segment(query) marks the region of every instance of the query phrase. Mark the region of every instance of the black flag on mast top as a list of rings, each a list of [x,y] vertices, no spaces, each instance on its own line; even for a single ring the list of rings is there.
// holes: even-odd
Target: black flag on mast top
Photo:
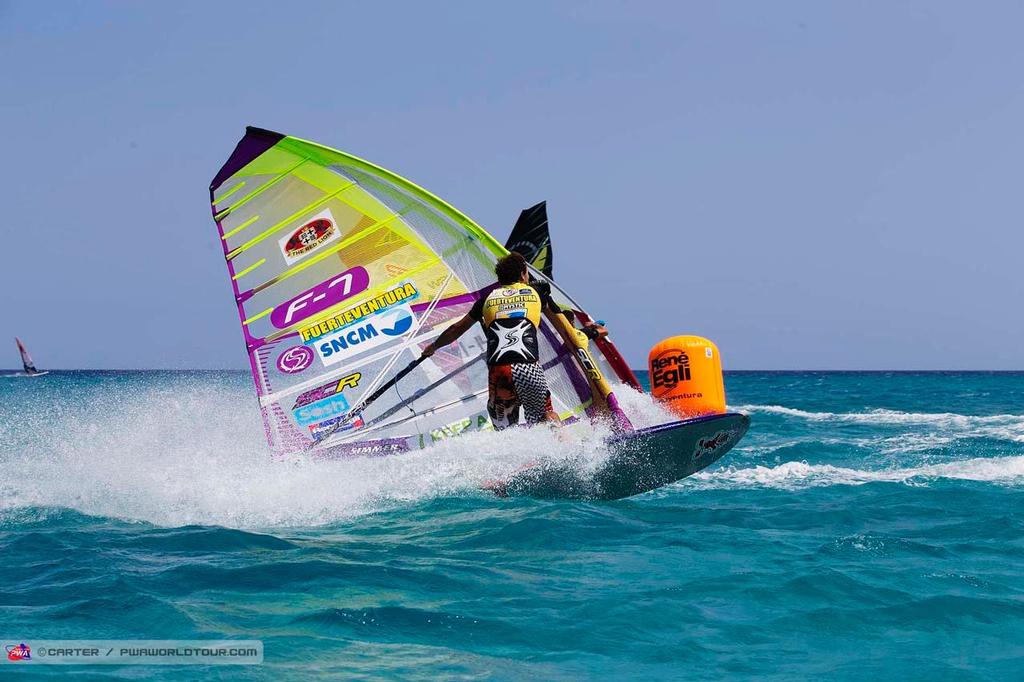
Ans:
[[[528,262],[547,277],[553,280],[553,258],[546,209],[546,202],[544,201],[522,211],[506,243],[506,248],[510,251],[516,251],[523,255]]]

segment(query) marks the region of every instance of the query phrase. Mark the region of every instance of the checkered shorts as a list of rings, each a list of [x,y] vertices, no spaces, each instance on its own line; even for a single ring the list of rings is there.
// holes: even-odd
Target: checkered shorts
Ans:
[[[516,425],[519,421],[520,406],[522,406],[527,424],[536,424],[544,421],[548,412],[553,411],[551,397],[543,370],[537,363],[518,363],[506,365],[497,365],[489,368],[489,390],[488,411],[495,429],[499,430]]]

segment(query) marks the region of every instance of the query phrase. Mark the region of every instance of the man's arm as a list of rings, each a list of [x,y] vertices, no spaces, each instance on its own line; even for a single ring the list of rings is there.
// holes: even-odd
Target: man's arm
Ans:
[[[572,324],[574,320],[574,316],[571,311],[562,309],[554,301],[551,295],[551,289],[549,284],[544,281],[531,281],[530,284],[538,293],[541,299],[542,310],[551,312],[557,314],[562,314]]]
[[[582,330],[588,338],[593,339],[603,338],[608,336],[608,330],[601,324],[592,322],[583,326]]]
[[[474,325],[476,321],[470,315],[466,315],[443,332],[421,352],[423,357],[430,357],[439,348],[447,345],[455,341],[459,338]]]
[[[531,284],[538,292],[541,297],[543,306],[552,312],[558,314],[562,314],[568,319],[571,324],[575,322],[575,316],[572,310],[563,309],[555,303],[551,295],[550,285],[546,282],[531,282]],[[608,334],[607,330],[601,325],[591,323],[583,326],[582,330],[590,339],[605,338]]]

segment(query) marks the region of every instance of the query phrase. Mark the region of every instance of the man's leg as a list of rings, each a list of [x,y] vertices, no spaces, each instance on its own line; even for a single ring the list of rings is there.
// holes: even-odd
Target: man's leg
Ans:
[[[489,390],[488,411],[493,426],[496,431],[518,424],[520,404],[518,400],[509,365],[497,365],[489,368],[488,384]]]
[[[532,425],[545,421],[560,425],[560,421],[553,409],[550,393],[543,370],[538,363],[520,363],[510,365],[512,382],[519,400],[523,407],[527,423]]]

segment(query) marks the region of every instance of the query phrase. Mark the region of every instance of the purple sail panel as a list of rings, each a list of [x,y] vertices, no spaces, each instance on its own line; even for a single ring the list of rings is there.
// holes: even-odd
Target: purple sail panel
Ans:
[[[311,317],[339,303],[364,291],[369,287],[370,279],[366,269],[358,266],[322,282],[274,308],[270,316],[271,322],[277,329],[284,329],[296,323]]]
[[[246,130],[246,134],[239,142],[230,156],[211,182],[210,187],[211,201],[216,190],[226,180],[252,161],[272,147],[285,137],[283,134],[250,126]]]

